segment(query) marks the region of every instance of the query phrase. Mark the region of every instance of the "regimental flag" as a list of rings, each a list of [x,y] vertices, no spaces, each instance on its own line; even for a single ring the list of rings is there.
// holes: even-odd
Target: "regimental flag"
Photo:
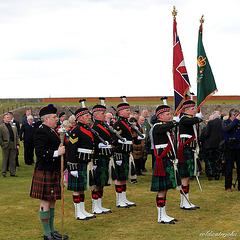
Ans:
[[[177,26],[176,19],[174,16],[173,27],[173,75],[174,93],[175,107],[175,111],[174,115],[176,116],[181,112],[181,108],[180,110],[182,104],[185,100],[185,96],[188,92],[190,87],[190,84],[187,71],[186,69],[182,51],[180,41],[177,32]]]
[[[199,29],[198,42],[197,72],[197,110],[199,113],[201,107],[207,100],[209,98],[216,92],[217,92],[217,89],[212,71],[207,57],[204,48],[202,41],[202,25],[203,19],[201,19],[202,21]]]

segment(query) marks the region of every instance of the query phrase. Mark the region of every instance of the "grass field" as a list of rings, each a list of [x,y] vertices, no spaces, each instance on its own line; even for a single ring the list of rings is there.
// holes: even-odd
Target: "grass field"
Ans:
[[[112,213],[97,215],[97,218],[86,221],[75,220],[74,213],[74,207],[72,201],[72,192],[65,190],[64,195],[64,206],[65,210],[64,221],[64,233],[69,235],[69,239],[107,239],[111,240],[124,239],[129,239],[133,240],[140,239],[219,239],[240,239],[240,216],[239,218],[240,209],[239,200],[240,192],[236,189],[229,193],[224,191],[224,177],[221,176],[220,181],[208,181],[205,175],[201,175],[200,179],[203,190],[202,194],[198,187],[196,180],[192,180],[190,184],[190,201],[202,208],[194,211],[184,211],[179,208],[180,200],[180,193],[174,190],[169,190],[167,197],[166,210],[169,215],[180,220],[174,225],[166,225],[157,223],[157,211],[155,201],[156,193],[150,191],[151,177],[152,171],[143,176],[138,177],[139,184],[133,185],[128,183],[127,196],[129,200],[135,202],[138,206],[127,209],[120,209],[115,206],[115,193],[114,186],[105,187],[103,202],[104,207],[111,208]],[[42,227],[38,215],[39,206],[40,200],[29,198],[29,194],[33,170],[34,166],[25,166],[23,158],[23,147],[21,146],[20,154],[19,158],[21,167],[19,167],[17,172],[18,178],[11,178],[8,173],[6,178],[0,178],[0,190],[1,194],[0,201],[0,239],[5,240],[30,239],[28,240],[42,239],[43,233]],[[55,226],[57,230],[61,232],[61,218],[60,201],[58,201],[56,207]],[[85,198],[86,210],[91,211],[91,198],[89,190]],[[151,161],[150,156],[147,162],[147,168],[151,170]],[[236,176],[234,170],[234,181]]]

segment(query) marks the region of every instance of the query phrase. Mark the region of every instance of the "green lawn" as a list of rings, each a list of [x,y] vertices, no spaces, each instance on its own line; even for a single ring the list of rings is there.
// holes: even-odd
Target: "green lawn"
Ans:
[[[202,194],[198,187],[196,180],[192,180],[190,184],[190,199],[194,204],[199,205],[201,209],[194,211],[184,211],[179,208],[180,200],[180,193],[174,190],[169,190],[167,197],[166,210],[169,215],[180,220],[174,225],[166,225],[157,223],[157,211],[155,201],[156,193],[150,192],[151,176],[151,171],[142,176],[138,177],[139,184],[135,185],[128,183],[127,196],[129,200],[135,202],[138,206],[127,209],[120,209],[115,206],[115,193],[114,186],[105,187],[103,202],[104,207],[111,208],[112,213],[100,215],[95,219],[84,221],[75,220],[74,213],[74,207],[72,201],[72,192],[65,190],[64,195],[64,206],[65,210],[64,221],[64,233],[69,235],[69,239],[107,239],[111,240],[118,239],[169,239],[240,239],[240,229],[239,231],[240,220],[239,215],[240,211],[239,198],[240,193],[236,188],[230,193],[224,191],[224,177],[221,176],[220,181],[208,181],[205,175],[201,175],[200,179],[203,190]],[[22,239],[30,239],[28,240],[42,239],[43,232],[38,214],[40,200],[30,198],[29,195],[33,170],[33,166],[25,166],[23,158],[23,147],[21,147],[20,156],[20,164],[22,166],[18,168],[18,178],[9,178],[9,172],[6,179],[1,177],[0,182],[1,197],[0,198],[0,239],[9,239],[13,240]],[[55,228],[61,232],[61,218],[60,201],[58,201],[56,207]],[[91,211],[91,198],[89,190],[85,198],[86,210]],[[151,170],[151,160],[150,155],[147,164],[147,168]],[[235,236],[226,236],[223,234],[230,234]],[[236,176],[234,170],[234,181]]]

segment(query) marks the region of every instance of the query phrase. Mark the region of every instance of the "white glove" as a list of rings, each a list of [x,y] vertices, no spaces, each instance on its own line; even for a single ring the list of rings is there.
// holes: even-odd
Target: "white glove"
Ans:
[[[116,163],[119,167],[120,166],[122,165],[122,160],[117,160]]]
[[[108,140],[107,142],[106,140],[106,146],[104,143],[100,143],[98,144],[98,148],[102,148],[108,146],[109,144]]]
[[[200,111],[198,114],[197,112],[195,116],[199,118],[202,118],[202,113]]]
[[[123,143],[127,140],[126,139],[125,137],[124,139],[125,141],[120,140],[122,139],[118,139],[118,143],[125,144]]]
[[[174,120],[177,122],[181,121],[180,120],[179,115],[178,116],[174,116],[173,119]]]
[[[93,169],[96,170],[97,166],[98,165],[93,165]]]
[[[143,135],[143,137],[139,136],[137,138],[138,140],[142,140],[145,139],[145,134],[141,134]]]
[[[78,178],[78,171],[70,171],[70,174],[75,177]]]
[[[178,164],[178,159],[175,159],[175,162],[173,163]]]

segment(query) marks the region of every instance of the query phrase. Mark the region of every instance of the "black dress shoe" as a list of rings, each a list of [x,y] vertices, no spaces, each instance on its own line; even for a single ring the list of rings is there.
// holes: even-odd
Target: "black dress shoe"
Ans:
[[[52,236],[56,239],[60,239],[58,240],[62,239],[62,234],[61,234],[56,231],[52,233]],[[68,235],[63,235],[63,239],[68,239]]]
[[[57,238],[53,238],[55,237],[51,234],[53,233],[51,233],[47,236],[44,235],[44,240],[55,240]]]
[[[19,177],[16,175],[10,175],[10,177]]]
[[[6,178],[6,174],[2,174],[2,177]]]

